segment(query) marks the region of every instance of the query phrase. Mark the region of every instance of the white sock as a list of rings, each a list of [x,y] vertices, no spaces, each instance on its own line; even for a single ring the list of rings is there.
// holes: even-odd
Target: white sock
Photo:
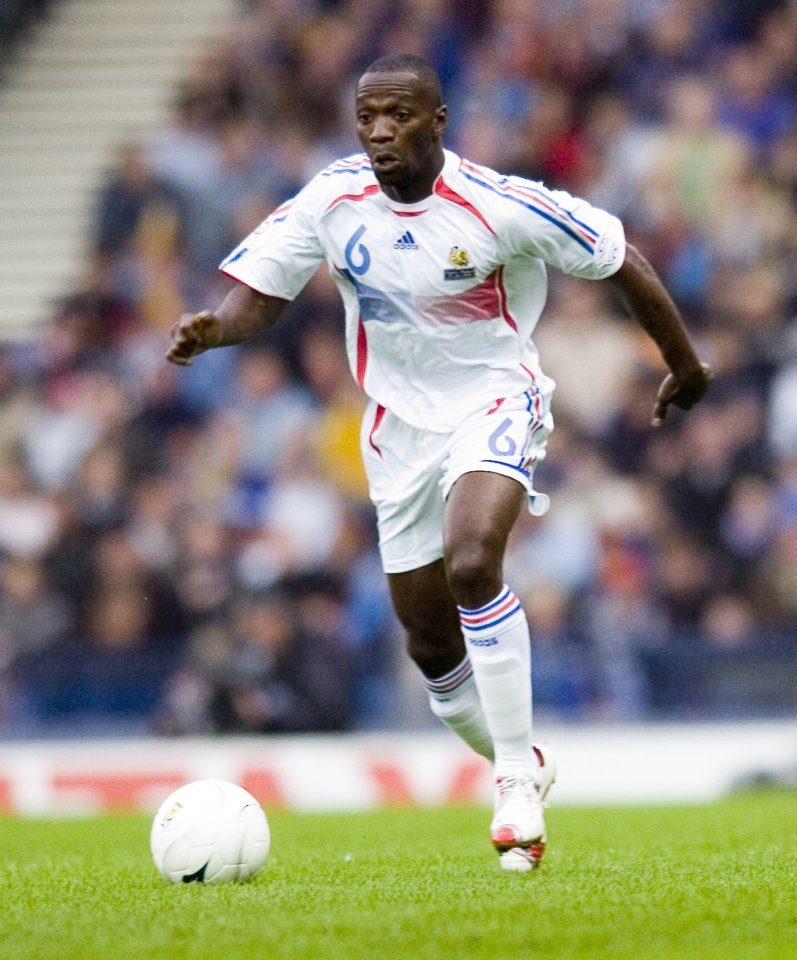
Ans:
[[[522,606],[512,591],[505,585],[495,599],[477,610],[459,609],[461,623],[473,668],[475,682],[485,719],[494,747],[495,777],[536,775],[538,765],[532,746],[531,652],[528,624]]]
[[[460,664],[448,673],[437,679],[423,678],[427,689],[432,712],[476,752],[489,760],[493,760],[493,747],[474,680],[471,662],[467,656]]]

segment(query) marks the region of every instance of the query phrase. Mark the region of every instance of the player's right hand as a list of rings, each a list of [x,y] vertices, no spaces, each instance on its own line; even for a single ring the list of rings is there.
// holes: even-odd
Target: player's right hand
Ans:
[[[185,314],[171,327],[171,344],[166,354],[166,360],[178,365],[190,365],[194,357],[209,349],[217,346],[221,338],[221,326],[217,317],[211,311],[203,311],[196,314]]]

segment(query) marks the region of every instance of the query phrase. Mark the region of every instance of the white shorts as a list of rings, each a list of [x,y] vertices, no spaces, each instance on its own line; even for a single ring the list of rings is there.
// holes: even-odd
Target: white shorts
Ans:
[[[371,400],[365,412],[361,432],[361,446],[372,501],[376,508],[381,558],[385,573],[399,573],[422,567],[443,556],[443,518],[445,501],[455,481],[465,473],[479,471],[498,473],[517,480],[527,490],[529,511],[540,516],[549,508],[549,498],[533,489],[534,467],[544,458],[548,436],[554,426],[547,399],[538,393],[527,393],[518,397],[508,398],[468,416],[450,433],[425,431],[408,425]]]

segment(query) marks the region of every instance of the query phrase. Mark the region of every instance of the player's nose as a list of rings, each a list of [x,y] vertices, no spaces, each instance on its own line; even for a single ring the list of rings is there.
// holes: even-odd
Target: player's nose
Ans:
[[[384,117],[376,117],[372,125],[369,138],[374,143],[383,143],[393,139],[393,126],[388,118]]]

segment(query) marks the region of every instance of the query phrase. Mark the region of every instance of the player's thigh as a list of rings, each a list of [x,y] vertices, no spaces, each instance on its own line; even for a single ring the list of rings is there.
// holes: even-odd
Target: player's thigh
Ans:
[[[449,567],[459,559],[466,563],[468,555],[472,555],[474,562],[489,562],[500,567],[508,536],[528,495],[526,486],[513,477],[482,470],[474,470],[461,475],[454,484],[447,500],[444,523],[445,556]]]

